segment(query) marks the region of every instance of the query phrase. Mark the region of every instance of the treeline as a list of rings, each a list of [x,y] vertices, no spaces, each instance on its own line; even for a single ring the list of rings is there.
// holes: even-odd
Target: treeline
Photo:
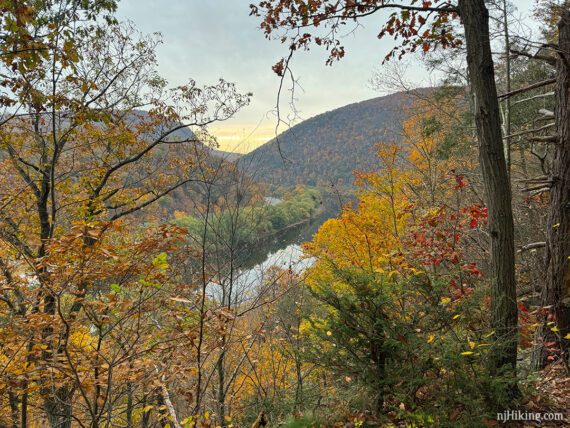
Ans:
[[[298,186],[290,191],[286,191],[281,198],[268,197],[252,205],[240,207],[239,212],[229,209],[220,209],[207,219],[202,216],[194,216],[178,213],[172,223],[178,226],[186,228],[191,236],[199,235],[205,228],[207,232],[207,240],[211,242],[227,240],[231,236],[235,245],[246,247],[258,243],[290,228],[311,220],[319,213],[322,203],[322,197],[319,189],[308,187]]]

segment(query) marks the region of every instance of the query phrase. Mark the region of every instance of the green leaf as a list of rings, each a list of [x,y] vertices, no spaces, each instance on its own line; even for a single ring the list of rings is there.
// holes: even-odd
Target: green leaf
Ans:
[[[155,268],[162,270],[168,269],[169,266],[167,260],[167,254],[163,252],[164,253],[161,253],[153,259],[152,263]]]

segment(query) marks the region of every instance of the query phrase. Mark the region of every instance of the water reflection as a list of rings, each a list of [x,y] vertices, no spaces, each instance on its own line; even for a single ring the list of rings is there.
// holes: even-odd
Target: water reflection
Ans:
[[[233,273],[232,278],[225,278],[225,285],[211,283],[208,288],[208,294],[215,300],[220,301],[225,300],[222,295],[224,290],[227,294],[229,289],[231,289],[233,304],[238,304],[255,297],[263,286],[269,279],[271,267],[275,267],[300,273],[313,263],[313,258],[305,256],[300,244],[311,239],[313,235],[324,222],[331,217],[331,213],[324,213],[311,221],[286,230],[241,250],[242,258],[239,271]],[[231,287],[227,286],[231,281]]]

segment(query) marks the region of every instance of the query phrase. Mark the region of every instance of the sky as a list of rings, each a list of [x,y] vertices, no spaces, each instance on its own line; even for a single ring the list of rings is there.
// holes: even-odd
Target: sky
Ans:
[[[267,40],[259,27],[259,18],[249,16],[249,0],[122,0],[119,4],[118,16],[122,20],[130,20],[144,33],[160,33],[164,42],[158,48],[159,73],[174,86],[186,83],[190,77],[201,84],[213,84],[220,78],[236,83],[238,90],[243,93],[251,92],[253,96],[250,105],[239,112],[230,120],[211,126],[210,131],[217,137],[221,150],[245,153],[275,137],[277,121],[274,113],[280,80],[270,68],[287,53],[286,46],[275,40]],[[326,52],[316,47],[308,52],[298,52],[293,60],[292,67],[299,84],[295,92],[297,121],[352,103],[383,95],[370,82],[375,73],[381,69],[381,60],[394,44],[390,39],[378,40],[376,36],[386,14],[373,14],[361,22],[358,28],[350,28],[342,39],[347,53],[345,58],[331,67],[325,66]],[[431,86],[437,77],[429,75],[417,59],[412,64],[399,72],[414,86]],[[524,13],[528,10],[532,0],[517,0],[516,5]]]

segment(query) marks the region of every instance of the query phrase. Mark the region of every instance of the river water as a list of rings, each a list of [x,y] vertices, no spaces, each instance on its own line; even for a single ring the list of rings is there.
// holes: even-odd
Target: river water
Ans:
[[[240,271],[236,283],[238,290],[247,294],[247,290],[254,292],[260,288],[268,277],[268,272],[273,266],[286,270],[290,269],[294,272],[299,273],[308,267],[313,263],[313,259],[305,255],[300,245],[304,242],[311,240],[313,235],[324,222],[331,217],[331,213],[322,214],[311,221],[288,230],[273,237],[249,250],[248,259]]]

